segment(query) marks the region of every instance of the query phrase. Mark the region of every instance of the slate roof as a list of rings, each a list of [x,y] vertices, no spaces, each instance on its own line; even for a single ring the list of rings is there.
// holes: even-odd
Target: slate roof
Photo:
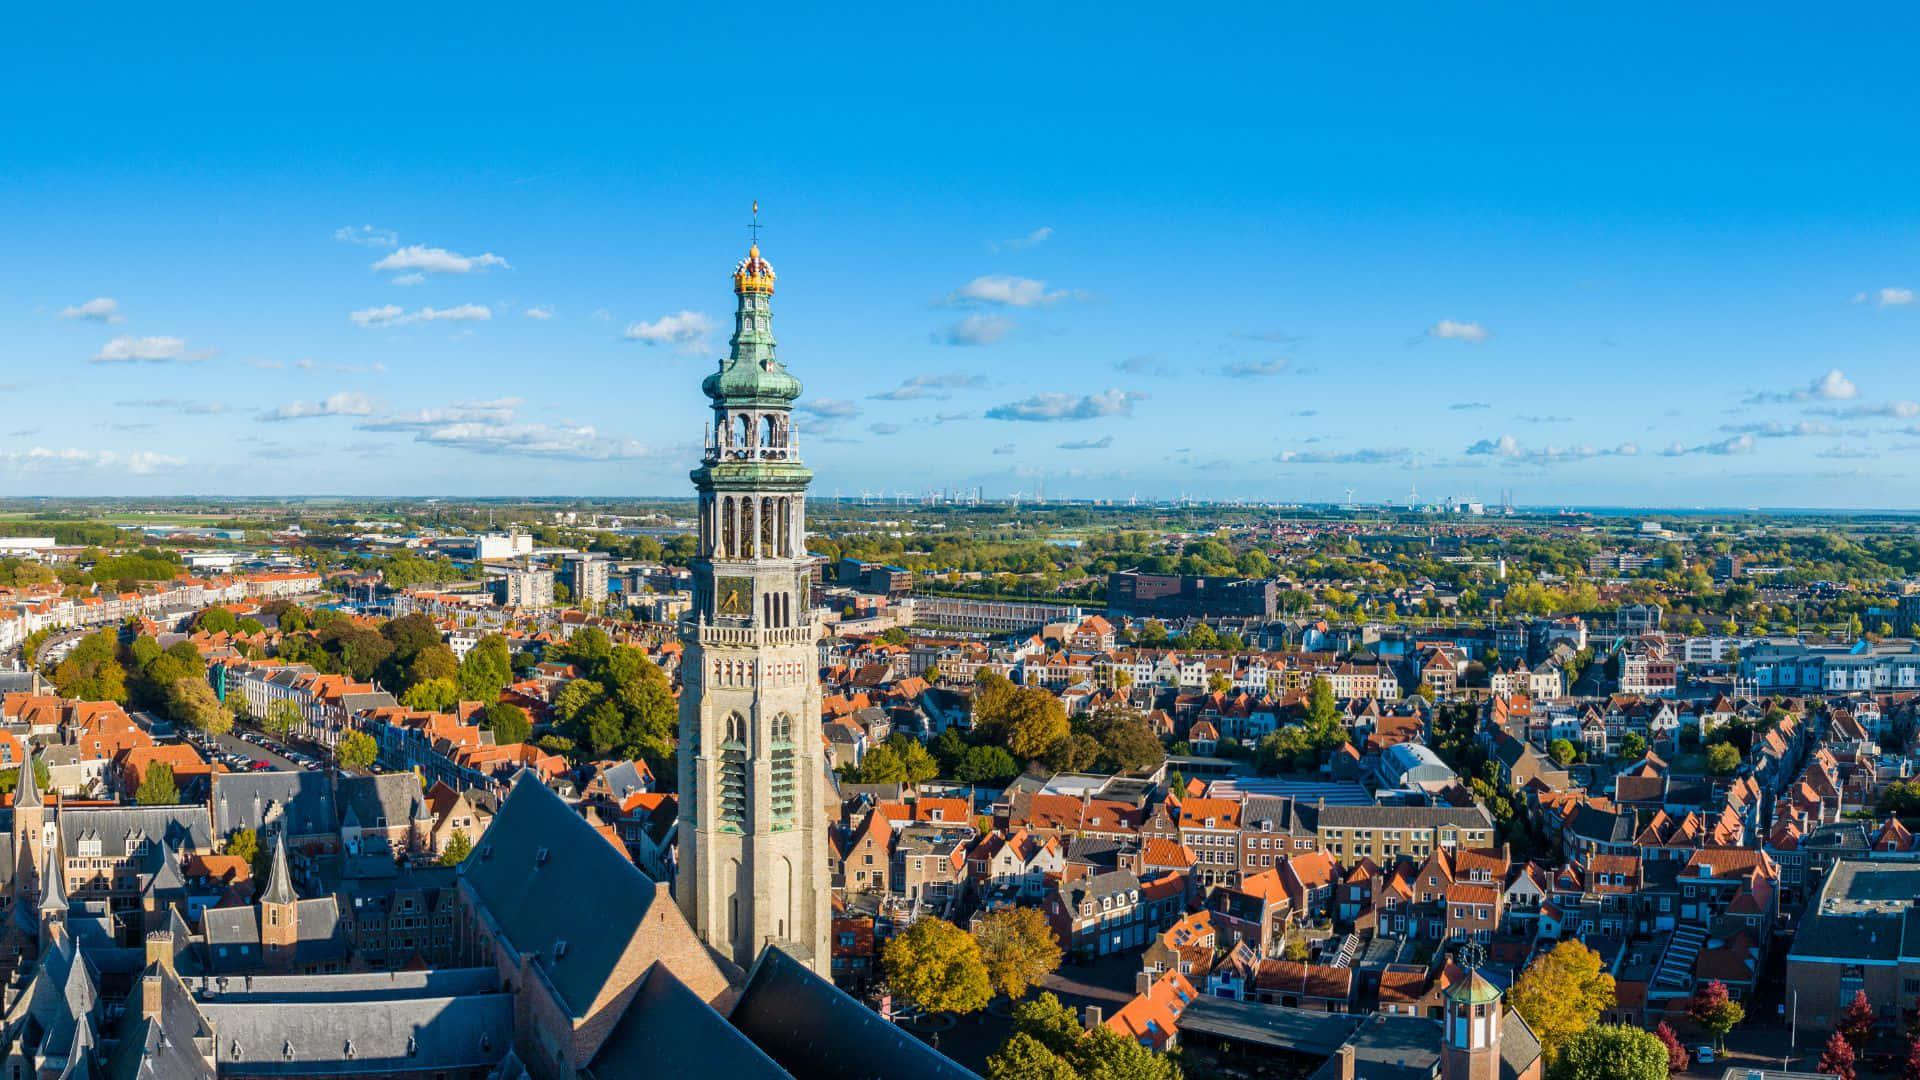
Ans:
[[[530,772],[522,772],[474,853],[460,865],[459,872],[500,929],[507,944],[519,954],[534,956],[575,1018],[586,1016],[654,902],[666,902],[657,884]],[[564,957],[554,958],[554,945],[563,940],[569,942]]]
[[[506,993],[455,997],[372,1001],[340,1000],[322,1008],[296,1003],[214,1000],[198,1005],[214,1028],[216,1057],[235,1071],[252,1075],[341,1076],[495,1066],[512,1044],[513,998]]]
[[[153,843],[151,851],[157,853],[162,844],[176,851],[211,852],[212,844],[207,813],[204,806],[112,806],[61,808],[59,833],[68,856],[74,856],[77,841],[96,837],[100,840],[102,857],[123,858],[127,856],[129,836],[137,836]]]
[[[898,1077],[914,1077],[918,1080],[978,1080],[976,1075],[940,1054],[819,976],[779,948],[763,949],[729,1018],[730,1023],[798,1080],[891,1080]]]
[[[270,816],[282,823],[290,837],[315,836],[338,832],[338,816],[331,777],[323,773],[302,770],[215,774],[213,785],[212,811],[215,834],[224,837],[236,829],[251,828],[261,832]]]
[[[336,795],[343,823],[350,813],[361,828],[397,827],[431,816],[417,777],[411,771],[378,775],[343,777],[339,780]]]
[[[655,962],[647,971],[627,1007],[583,1073],[584,1080],[615,1080],[645,1076],[723,1076],[733,1080],[777,1080],[791,1075],[684,984],[663,963]]]

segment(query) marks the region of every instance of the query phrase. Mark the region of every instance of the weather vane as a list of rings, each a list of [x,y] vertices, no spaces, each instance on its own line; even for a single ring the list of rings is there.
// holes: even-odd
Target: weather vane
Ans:
[[[757,245],[757,238],[759,225],[757,220],[758,210],[758,204],[756,199],[752,203],[752,221],[750,225],[753,243]]]

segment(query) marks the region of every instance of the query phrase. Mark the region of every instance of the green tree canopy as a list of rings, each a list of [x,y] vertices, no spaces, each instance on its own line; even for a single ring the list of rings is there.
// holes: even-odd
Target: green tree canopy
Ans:
[[[1105,1026],[1084,1032],[1073,1012],[1049,992],[1019,1003],[1014,1009],[1014,1035],[988,1060],[988,1076],[990,1080],[1181,1080],[1182,1074],[1178,1063]]]
[[[173,805],[179,803],[180,797],[172,766],[165,762],[154,762],[148,766],[145,777],[138,786],[134,800],[142,806]]]
[[[401,704],[410,709],[430,712],[443,713],[452,711],[459,702],[459,689],[452,678],[436,677],[414,683],[400,697]]]
[[[1588,1028],[1569,1038],[1547,1072],[1548,1080],[1665,1080],[1669,1075],[1669,1057],[1667,1047],[1653,1034],[1634,1026],[1603,1024]]]
[[[455,830],[449,838],[445,849],[438,858],[437,863],[442,866],[456,866],[468,856],[473,849],[473,845],[464,830]]]
[[[233,715],[228,706],[220,700],[211,687],[204,679],[189,677],[176,680],[168,685],[166,698],[168,714],[177,722],[212,735],[225,735],[233,727]]]
[[[377,758],[378,748],[373,738],[362,731],[349,731],[344,734],[333,748],[335,760],[342,769],[356,771],[367,769]]]
[[[493,730],[496,745],[508,745],[525,742],[531,736],[531,722],[525,711],[518,706],[508,702],[496,701],[484,707],[479,719],[480,726]]]

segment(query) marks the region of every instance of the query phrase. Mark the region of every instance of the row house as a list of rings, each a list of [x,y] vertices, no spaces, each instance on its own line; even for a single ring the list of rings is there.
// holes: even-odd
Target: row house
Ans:
[[[1041,836],[1019,828],[1010,834],[994,832],[983,839],[967,856],[968,877],[977,894],[990,898],[997,897],[1026,902],[1038,901],[1044,894],[1048,875],[1058,877],[1064,869],[1064,847],[1058,835]]]

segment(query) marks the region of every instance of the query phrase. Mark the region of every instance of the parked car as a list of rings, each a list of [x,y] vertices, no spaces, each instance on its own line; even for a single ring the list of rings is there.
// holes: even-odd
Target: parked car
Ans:
[[[1693,1054],[1695,1062],[1702,1065],[1712,1065],[1715,1060],[1715,1051],[1711,1045],[1702,1044],[1693,1048]]]

